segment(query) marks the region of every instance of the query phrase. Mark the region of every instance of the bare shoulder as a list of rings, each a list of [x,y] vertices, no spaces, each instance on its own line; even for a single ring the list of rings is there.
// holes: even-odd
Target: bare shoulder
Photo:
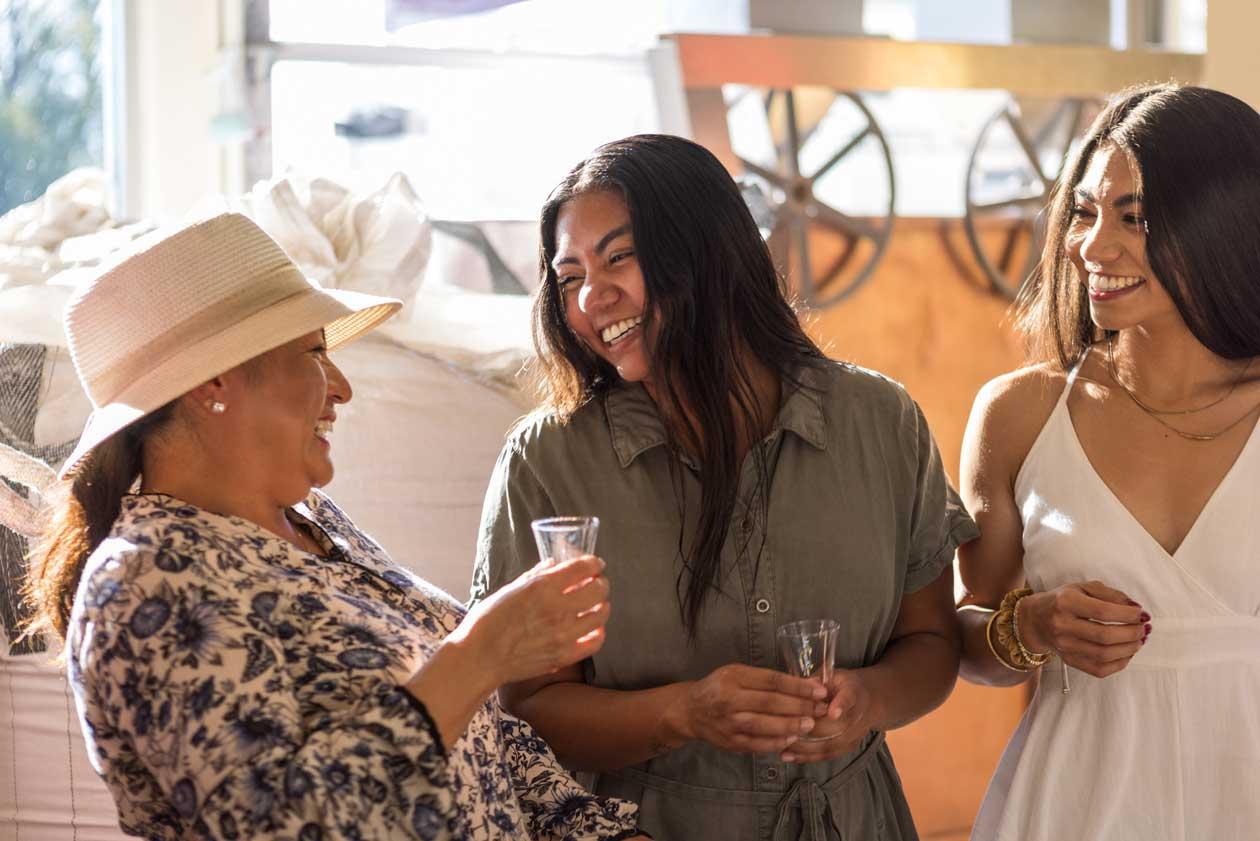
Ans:
[[[1067,374],[1044,363],[1025,367],[1001,375],[991,380],[982,387],[977,396],[975,406],[987,412],[998,412],[1004,421],[1017,421],[1024,418],[1040,427],[1048,417],[1066,385]]]
[[[1067,382],[1067,374],[1043,363],[1021,368],[997,377],[985,384],[977,394],[968,425],[966,449],[975,457],[995,466],[1001,464],[1012,480],[1052,412]]]

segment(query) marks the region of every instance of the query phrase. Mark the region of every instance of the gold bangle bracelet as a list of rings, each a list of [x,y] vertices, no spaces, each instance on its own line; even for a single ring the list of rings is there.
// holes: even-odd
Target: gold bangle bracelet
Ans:
[[[1009,670],[1023,673],[1030,670],[1012,664],[1000,656],[993,642],[992,635],[993,624],[998,617],[1000,611],[994,611],[987,623],[985,627],[985,638],[989,649],[995,659]]]
[[[1032,589],[1020,588],[1009,592],[1005,595],[995,616],[998,647],[1006,651],[1010,662],[1023,671],[1031,671],[1044,665],[1049,659],[1049,654],[1034,654],[1026,649],[1019,640],[1015,619],[1015,612],[1020,601],[1032,593]]]
[[[1027,648],[1024,644],[1019,631],[1018,614],[1018,605],[1032,592],[1029,592],[1015,599],[1012,608],[1012,637],[1022,657],[1032,663],[1042,665],[1049,660],[1053,651],[1036,653]]]

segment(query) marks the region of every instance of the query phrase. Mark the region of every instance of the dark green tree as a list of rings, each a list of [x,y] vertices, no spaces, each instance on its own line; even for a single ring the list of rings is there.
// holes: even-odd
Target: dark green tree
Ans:
[[[0,0],[0,213],[40,196],[51,182],[76,166],[102,163],[102,106],[98,49],[100,39],[95,14],[98,0]]]

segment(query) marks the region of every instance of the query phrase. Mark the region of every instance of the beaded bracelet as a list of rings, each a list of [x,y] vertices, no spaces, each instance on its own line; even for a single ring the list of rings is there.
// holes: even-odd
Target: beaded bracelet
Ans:
[[[998,610],[993,614],[996,625],[998,643],[1005,649],[1009,657],[1009,662],[1021,671],[1031,671],[1044,665],[1050,658],[1050,652],[1040,654],[1029,651],[1023,644],[1018,635],[1016,620],[1016,611],[1019,601],[1033,593],[1030,588],[1020,588],[1009,592],[1005,595]]]
[[[1025,646],[1019,633],[1018,618],[1018,603],[1033,592],[1029,589],[1012,602],[1012,635],[1021,655],[1031,662],[1039,662],[1043,664],[1052,657],[1053,651],[1041,653],[1034,653]]]

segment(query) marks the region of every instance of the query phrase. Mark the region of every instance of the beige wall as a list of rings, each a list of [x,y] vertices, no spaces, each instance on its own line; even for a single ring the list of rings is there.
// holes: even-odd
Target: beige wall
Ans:
[[[1260,50],[1257,43],[1257,35],[1260,31],[1260,4],[1253,0],[1208,0],[1207,39],[1203,84],[1235,95],[1256,107],[1260,107]]]

